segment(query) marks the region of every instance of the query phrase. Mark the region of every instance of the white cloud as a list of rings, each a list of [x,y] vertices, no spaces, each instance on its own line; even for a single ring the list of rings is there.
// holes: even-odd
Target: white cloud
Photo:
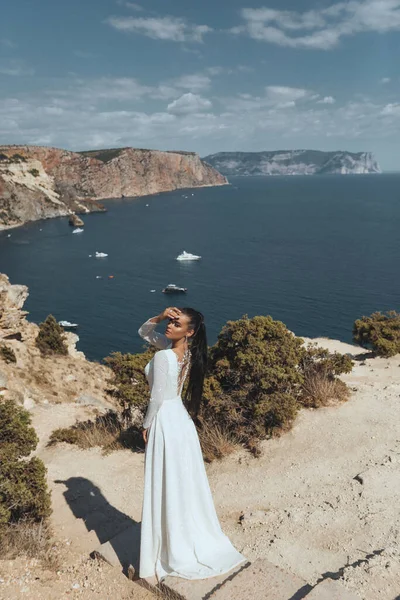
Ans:
[[[391,78],[387,77],[383,77],[382,79],[381,77],[380,83],[384,85],[389,83],[391,80]]]
[[[279,10],[267,8],[243,8],[240,13],[244,22],[241,26],[232,28],[231,32],[235,34],[244,33],[257,40],[294,48],[322,49],[327,50],[337,46],[341,38],[363,32],[377,32],[381,33],[400,30],[400,0],[351,0],[347,2],[342,1],[327,8],[322,8],[304,12]]]
[[[172,81],[172,85],[174,85],[179,88],[188,89],[192,91],[197,91],[206,89],[210,87],[211,81],[210,77],[200,73],[194,74],[184,75]]]
[[[267,86],[266,89],[267,95],[270,100],[280,102],[282,101],[286,102],[291,101],[295,101],[304,98],[310,94],[306,89],[283,86]]]
[[[66,88],[49,92],[52,96],[66,101],[68,105],[75,104],[79,104],[83,101],[87,101],[88,103],[109,100],[113,100],[118,102],[133,101],[142,98],[151,94],[154,88],[141,84],[136,78],[119,78],[104,77],[92,80],[72,79]]]
[[[184,94],[179,98],[168,105],[167,109],[169,113],[176,114],[185,114],[198,113],[202,111],[210,109],[212,105],[211,101],[196,94],[190,92],[185,94]]]
[[[144,10],[142,6],[136,3],[130,2],[125,2],[124,5],[125,6],[130,9],[135,11],[139,12]]]
[[[382,140],[390,140],[394,145],[400,137],[400,103],[374,102],[367,98],[359,97],[356,101],[331,104],[322,101],[330,96],[317,96],[314,91],[299,87],[267,86],[261,95],[252,95],[245,90],[233,97],[206,97],[176,86],[170,87],[171,96],[153,100],[165,84],[148,86],[133,78],[100,78],[93,80],[83,80],[70,77],[61,88],[60,80],[53,82],[51,88],[0,99],[0,136],[4,143],[34,143],[76,149],[123,146],[194,150],[204,155],[222,149],[260,150],[266,147],[323,147],[328,139],[330,146],[357,150],[369,149],[373,139],[375,147]]]
[[[188,22],[182,18],[171,16],[163,17],[143,17],[139,18],[129,17],[110,17],[106,22],[116,29],[122,31],[141,34],[154,39],[178,42],[202,42],[204,35],[213,30],[206,25],[196,25]]]
[[[317,101],[318,104],[333,104],[336,102],[334,98],[331,96],[326,96],[320,100]]]
[[[400,116],[400,103],[391,103],[389,104],[388,104],[382,109],[381,114],[385,116],[391,115],[392,116]]]
[[[11,59],[9,60],[0,60],[0,74],[4,75],[13,76],[31,76],[35,73],[34,69],[26,65],[24,61],[16,59]]]

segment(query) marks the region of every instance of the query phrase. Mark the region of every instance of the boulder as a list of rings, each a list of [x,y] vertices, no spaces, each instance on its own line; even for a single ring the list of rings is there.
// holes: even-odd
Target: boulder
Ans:
[[[84,226],[84,223],[82,219],[75,214],[71,214],[69,218],[69,224],[72,226],[76,227],[80,227]]]

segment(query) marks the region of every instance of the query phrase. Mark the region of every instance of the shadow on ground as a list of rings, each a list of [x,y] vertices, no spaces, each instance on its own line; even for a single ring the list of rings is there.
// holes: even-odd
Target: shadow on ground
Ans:
[[[128,565],[133,565],[137,573],[139,568],[140,532],[141,524],[111,505],[104,496],[99,488],[86,478],[80,477],[72,477],[66,480],[56,480],[55,483],[66,485],[64,496],[75,518],[83,520],[88,531],[95,531],[100,543],[109,542],[126,574]],[[124,535],[117,535],[125,531]]]

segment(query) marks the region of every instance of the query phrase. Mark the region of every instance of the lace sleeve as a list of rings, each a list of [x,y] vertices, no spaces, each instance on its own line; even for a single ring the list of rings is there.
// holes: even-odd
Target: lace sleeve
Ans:
[[[151,391],[151,395],[145,418],[143,422],[143,428],[145,429],[149,428],[154,418],[163,402],[164,398],[168,375],[169,365],[167,354],[166,352],[160,351],[155,354],[153,360],[153,381]]]
[[[168,338],[163,334],[154,330],[158,323],[151,322],[149,318],[139,329],[138,332],[141,337],[145,340],[159,349],[165,349],[169,346],[170,342]]]

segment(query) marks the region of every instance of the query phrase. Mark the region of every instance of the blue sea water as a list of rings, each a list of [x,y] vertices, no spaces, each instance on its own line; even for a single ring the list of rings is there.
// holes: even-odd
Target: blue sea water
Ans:
[[[73,234],[66,218],[35,222],[0,234],[0,272],[6,273],[12,282],[28,285],[30,294],[25,306],[32,321],[40,323],[50,312],[57,318],[79,323],[79,347],[90,359],[102,359],[113,351],[138,352],[144,346],[136,331],[141,323],[168,305],[193,306],[205,314],[210,345],[214,343],[225,322],[246,315],[269,315],[284,322],[295,334],[312,337],[323,336],[350,341],[354,319],[377,310],[400,309],[400,173],[364,176],[262,177],[232,179],[230,186],[170,192],[150,197],[107,201],[108,213],[86,215],[84,234]],[[189,288],[186,296],[166,296],[161,291],[169,282]],[[186,264],[174,260],[183,249],[202,256],[203,260]],[[109,253],[106,259],[93,258],[96,251]]]

